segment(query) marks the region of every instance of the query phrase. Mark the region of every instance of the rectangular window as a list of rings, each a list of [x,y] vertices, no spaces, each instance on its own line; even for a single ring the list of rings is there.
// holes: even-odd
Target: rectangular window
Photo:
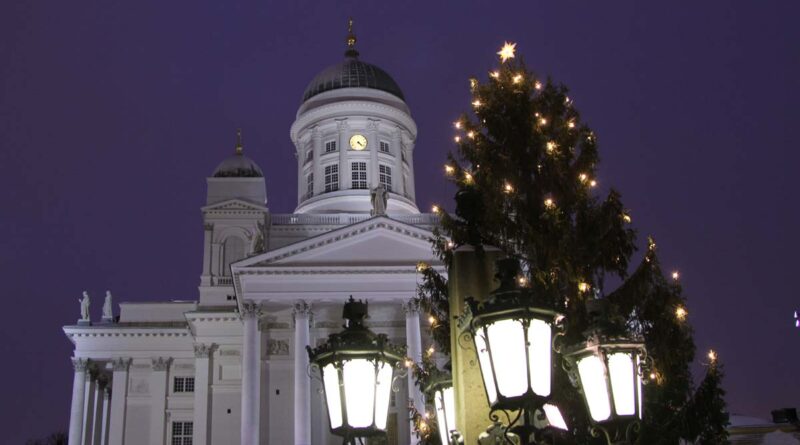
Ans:
[[[313,172],[307,175],[307,189],[306,198],[309,198],[313,196]]]
[[[176,393],[190,392],[194,392],[194,377],[174,377],[173,384],[173,392]]]
[[[390,153],[389,144],[389,143],[384,141],[380,141],[379,145],[380,149],[380,152],[386,153]]]
[[[391,167],[384,165],[379,165],[379,180],[381,184],[385,187],[388,192],[392,192],[392,184]]]
[[[172,422],[172,430],[171,445],[193,445],[193,422],[189,421],[190,422]]]
[[[333,140],[325,143],[325,153],[329,153],[337,151],[337,147],[336,142],[337,141]]]
[[[351,177],[352,181],[351,186],[352,189],[367,189],[367,175],[366,162],[353,162],[351,165],[352,169],[351,170],[352,173]]]
[[[338,164],[332,164],[332,165],[325,166],[324,172],[325,174],[324,182],[325,180],[325,193],[330,192],[338,190],[339,186],[338,182],[339,182]]]

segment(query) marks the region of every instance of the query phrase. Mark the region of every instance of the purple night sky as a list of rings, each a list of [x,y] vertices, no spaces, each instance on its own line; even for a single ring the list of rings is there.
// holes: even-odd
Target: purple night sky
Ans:
[[[0,420],[4,443],[12,444],[67,428],[72,379],[71,345],[60,329],[78,319],[80,291],[87,289],[94,297],[93,318],[99,319],[101,293],[110,288],[118,301],[196,299],[199,282],[205,178],[233,148],[236,127],[243,127],[246,153],[264,168],[272,212],[291,213],[296,203],[296,167],[289,130],[306,84],[319,70],[343,58],[346,17],[353,14],[361,58],[387,70],[403,89],[420,130],[415,152],[418,204],[426,212],[434,201],[451,207],[452,190],[446,187],[441,168],[452,143],[452,120],[469,107],[468,76],[485,76],[498,62],[495,53],[505,39],[518,42],[518,52],[533,70],[567,84],[577,107],[598,136],[601,156],[600,185],[618,187],[639,231],[640,248],[654,234],[665,269],[680,269],[700,357],[709,348],[717,349],[728,373],[725,381],[730,411],[767,418],[773,408],[800,405],[798,330],[794,328],[793,311],[800,308],[797,287],[800,215],[796,195],[800,164],[797,141],[800,65],[800,1],[638,2],[521,2],[500,7],[500,2],[351,2],[259,1],[127,2],[107,1],[71,2],[43,0],[0,4],[0,275],[2,279],[4,319],[0,326],[3,359],[0,394],[5,414]]]

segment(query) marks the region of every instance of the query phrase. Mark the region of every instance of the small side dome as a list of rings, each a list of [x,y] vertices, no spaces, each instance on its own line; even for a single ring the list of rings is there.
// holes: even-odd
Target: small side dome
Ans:
[[[243,154],[243,148],[241,140],[241,130],[237,130],[237,141],[235,154],[222,161],[215,170],[212,176],[217,178],[226,177],[263,177],[263,173],[260,167],[251,159]]]

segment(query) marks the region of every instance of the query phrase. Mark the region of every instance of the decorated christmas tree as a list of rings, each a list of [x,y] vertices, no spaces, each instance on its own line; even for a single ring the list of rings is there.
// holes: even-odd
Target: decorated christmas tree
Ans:
[[[455,150],[449,156],[443,172],[456,187],[453,215],[437,205],[432,208],[442,219],[433,247],[448,265],[455,249],[468,245],[481,257],[487,247],[496,248],[523,264],[519,282],[567,317],[565,343],[578,342],[589,325],[585,302],[602,297],[610,303],[628,333],[643,337],[651,360],[646,372],[645,411],[638,443],[676,445],[681,438],[721,444],[727,419],[717,364],[694,396],[690,366],[695,354],[687,308],[676,273],[666,278],[660,267],[654,242],[650,238],[642,263],[631,272],[628,267],[637,246],[630,211],[623,206],[620,193],[612,189],[603,196],[597,189],[598,138],[580,116],[565,86],[535,75],[515,53],[515,44],[506,43],[499,53],[501,64],[483,80],[470,79],[471,111],[453,123]],[[448,314],[447,280],[432,269],[420,264],[419,300],[432,318],[432,334],[437,350],[447,356],[450,346],[450,322],[455,314]],[[553,392],[570,429],[558,435],[557,443],[604,443],[590,436],[588,416],[577,392],[563,372],[553,372]],[[421,443],[439,443],[431,413],[415,413]],[[435,364],[427,356],[425,363],[416,365],[416,377],[423,390]],[[703,428],[689,421],[689,413],[703,413]],[[608,276],[623,284],[612,290],[607,289]],[[555,359],[554,368],[560,368],[560,358]]]

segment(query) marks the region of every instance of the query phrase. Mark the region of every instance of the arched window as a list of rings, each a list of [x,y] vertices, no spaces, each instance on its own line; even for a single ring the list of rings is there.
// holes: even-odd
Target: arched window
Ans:
[[[223,265],[222,276],[231,276],[230,266],[232,263],[242,259],[245,257],[245,242],[240,238],[235,236],[231,236],[225,239],[223,246]]]

